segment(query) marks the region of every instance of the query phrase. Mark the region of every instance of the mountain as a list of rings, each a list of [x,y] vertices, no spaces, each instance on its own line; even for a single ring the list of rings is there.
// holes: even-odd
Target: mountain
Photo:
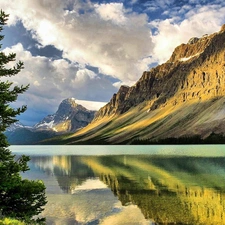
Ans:
[[[29,129],[33,127],[25,126],[21,123],[19,121],[14,123],[7,129],[7,131],[12,132],[18,129],[22,129],[25,128]]]
[[[46,139],[52,138],[61,134],[66,134],[70,132],[73,132],[80,128],[84,127],[94,119],[95,112],[87,109],[81,105],[77,104],[74,98],[70,98],[63,100],[60,104],[56,113],[52,115],[49,115],[41,121],[32,127],[27,127],[18,122],[10,126],[5,133],[10,144],[36,144]]]
[[[57,134],[57,133],[49,131],[35,131],[34,129],[30,128],[18,128],[12,131],[7,130],[5,133],[6,136],[8,141],[11,145],[22,145],[37,144],[37,143],[46,139],[52,138],[56,136]]]
[[[199,38],[195,37],[190,39],[188,43],[177,46],[168,61],[154,68],[149,71],[145,71],[139,80],[131,87],[125,86],[121,86],[118,92],[114,94],[110,102],[100,109],[96,114],[95,118],[89,125],[64,139],[63,143],[70,144],[95,143],[96,144],[126,144],[133,143],[138,140],[146,140],[156,142],[163,139],[198,137],[201,140],[205,140],[215,134],[224,136],[225,132],[225,31],[225,26],[224,24],[219,32]]]
[[[81,105],[80,105],[76,103],[74,98],[70,98],[63,100],[60,104],[56,113],[52,115],[49,115],[46,117],[41,121],[34,126],[34,129],[39,130],[51,130],[57,132],[70,132],[75,131],[80,128],[86,126],[93,120],[95,112],[87,109]]]

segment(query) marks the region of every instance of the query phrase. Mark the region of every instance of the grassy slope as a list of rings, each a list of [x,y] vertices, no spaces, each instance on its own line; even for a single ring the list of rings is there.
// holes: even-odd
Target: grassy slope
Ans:
[[[73,134],[59,137],[43,143],[56,144],[122,144],[120,143],[129,144],[131,140],[138,138],[143,139],[150,139],[155,140],[170,137],[190,136],[199,134],[204,138],[208,136],[212,132],[221,133],[219,132],[225,133],[225,112],[225,97],[220,97],[220,98],[202,101],[193,100],[185,103],[174,106],[169,103],[162,108],[153,111],[147,112],[148,108],[149,108],[147,102],[143,103],[124,114],[119,116],[109,117],[104,117],[103,119],[93,122],[86,127]]]

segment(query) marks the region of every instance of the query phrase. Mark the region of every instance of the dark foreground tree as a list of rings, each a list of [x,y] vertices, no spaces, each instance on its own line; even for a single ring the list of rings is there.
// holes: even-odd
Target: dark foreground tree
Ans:
[[[25,92],[28,88],[28,86],[13,86],[13,82],[7,81],[7,78],[18,74],[23,68],[23,64],[22,62],[15,63],[16,56],[13,52],[7,56],[4,52],[0,52],[0,217],[10,217],[19,219],[30,223],[35,221],[42,223],[43,219],[38,219],[34,220],[33,217],[43,211],[43,206],[46,204],[45,187],[42,181],[32,181],[21,178],[20,173],[29,170],[27,163],[29,160],[29,156],[22,156],[16,160],[15,157],[8,148],[9,145],[3,131],[13,123],[17,121],[16,116],[22,113],[26,110],[26,106],[15,109],[10,106],[11,103],[17,100],[18,94]],[[3,26],[6,24],[8,16],[2,10],[0,13],[0,33],[3,29]],[[0,34],[0,41],[5,37]],[[11,62],[16,64],[10,68]]]

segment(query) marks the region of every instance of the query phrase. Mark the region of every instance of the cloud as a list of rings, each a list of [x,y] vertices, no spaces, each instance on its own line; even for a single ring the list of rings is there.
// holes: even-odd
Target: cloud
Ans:
[[[221,7],[220,3],[217,6],[216,4],[203,6],[199,5],[194,8],[190,8],[189,6],[185,5],[170,19],[161,20],[157,20],[150,22],[150,23],[153,28],[157,28],[155,33],[152,38],[155,46],[153,52],[154,62],[162,63],[169,59],[175,47],[182,43],[187,43],[190,38],[195,37],[200,37],[205,34],[210,34],[219,31],[221,26],[225,21],[225,7]],[[181,16],[182,12],[184,14]]]
[[[18,101],[14,105],[14,107],[18,107],[22,105],[28,105],[28,114],[24,115],[29,117],[29,114],[39,112],[41,116],[53,113],[56,111],[58,106],[63,99],[70,97],[74,97],[80,100],[88,100],[93,102],[89,104],[93,110],[103,105],[98,102],[108,102],[112,94],[117,91],[112,82],[107,77],[103,76],[100,78],[97,74],[90,70],[84,68],[80,68],[77,64],[61,59],[53,60],[46,57],[32,56],[31,53],[23,48],[22,44],[19,44],[3,50],[7,54],[13,52],[17,54],[17,59],[23,61],[25,68],[17,75],[11,78],[15,85],[23,85],[30,84],[30,87],[27,92],[20,96]],[[93,105],[94,101],[98,101],[95,107]],[[35,117],[34,120],[39,121]],[[88,106],[87,101],[85,106]]]
[[[137,0],[133,0],[129,1],[129,5],[130,3],[132,5],[137,3],[139,1]]]
[[[36,1],[20,0],[16,2],[10,1],[3,4],[3,9],[8,12],[12,17],[9,24],[15,24],[15,20],[21,20],[25,28],[32,31],[32,35],[42,46],[51,45],[63,51],[63,57],[83,65],[90,65],[99,68],[99,72],[118,78],[124,82],[129,81],[134,83],[141,75],[143,71],[139,67],[140,61],[150,55],[152,47],[151,34],[148,25],[148,18],[146,14],[137,14],[125,9],[122,3],[93,4],[89,1],[83,2],[77,1],[48,1],[40,0]],[[71,10],[66,10],[71,2],[74,3]],[[149,69],[147,64],[144,69]]]
[[[125,14],[125,9],[124,11],[123,4],[121,3],[109,3],[105,4],[95,4],[95,10],[100,16],[103,20],[108,21],[110,20],[111,21],[117,24],[125,24],[127,23],[127,19],[124,14]]]
[[[76,103],[81,105],[90,110],[97,110],[95,111],[99,110],[99,109],[107,104],[107,102],[102,102],[90,101],[80,100],[76,100]]]
[[[175,0],[160,0],[156,1],[147,1],[143,3],[144,7],[145,7],[145,11],[149,11],[152,12],[156,11],[160,9],[164,9],[162,10],[168,9],[173,5],[174,1]]]
[[[1,8],[10,14],[8,24],[14,27],[19,20],[31,33],[33,38],[39,42],[35,44],[42,48],[50,45],[62,51],[62,59],[53,59],[46,57],[34,56],[20,44],[13,46],[10,50],[17,53],[17,58],[25,62],[25,68],[18,77],[13,78],[13,82],[23,84],[30,83],[30,90],[19,98],[20,103],[26,103],[32,112],[53,113],[64,98],[73,97],[80,100],[90,101],[107,102],[118,89],[120,84],[132,85],[139,79],[144,70],[148,70],[150,63],[162,63],[168,60],[176,46],[187,41],[194,36],[200,37],[204,34],[219,31],[220,27],[225,21],[225,3],[219,0],[202,4],[201,0],[190,0],[188,4],[182,4],[175,1],[165,0],[146,2],[141,5],[146,8],[140,13],[133,11],[122,3],[93,3],[88,0],[84,1],[76,0],[56,0],[52,1],[38,0],[34,1],[26,0],[1,1]],[[137,1],[135,0],[128,4],[131,8]],[[152,13],[155,19],[158,15],[158,19],[151,20]],[[91,68],[97,68],[94,72]]]
[[[63,51],[63,57],[78,63],[84,67],[88,65],[99,68],[99,72],[118,78],[123,83],[132,84],[138,80],[144,70],[147,70],[150,63],[155,62],[161,63],[167,60],[176,46],[186,41],[193,36],[200,36],[205,33],[211,33],[217,31],[224,21],[224,3],[218,0],[201,5],[202,1],[198,0],[190,0],[188,4],[181,5],[172,0],[162,0],[155,2],[144,2],[145,8],[163,9],[167,19],[150,21],[148,15],[143,13],[139,14],[124,7],[123,3],[105,3],[99,4],[88,1],[71,0],[59,1],[61,0],[51,1],[37,0],[39,1],[20,0],[15,3],[14,1],[7,1],[3,2],[3,9],[10,13],[10,20],[9,24],[15,24],[16,20],[21,20],[24,25],[43,46],[52,45]],[[151,30],[158,31],[152,35]]]

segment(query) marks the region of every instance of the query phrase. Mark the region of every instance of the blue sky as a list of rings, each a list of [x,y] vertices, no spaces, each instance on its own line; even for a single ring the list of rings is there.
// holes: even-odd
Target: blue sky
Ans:
[[[19,119],[26,125],[33,125],[47,115],[55,112],[60,102],[65,98],[74,97],[80,103],[90,109],[96,109],[108,102],[121,85],[134,85],[145,70],[149,70],[152,66],[166,62],[176,46],[182,43],[187,43],[190,38],[197,37],[219,31],[221,26],[225,23],[225,4],[223,0],[161,0],[153,1],[133,0],[115,1],[79,0],[7,0],[0,0],[0,5],[3,10],[10,15],[7,26],[4,31],[5,37],[2,48],[6,53],[17,52],[17,58],[25,63],[25,68],[20,74],[12,78],[15,84],[30,84],[29,90],[18,99],[14,106],[27,105],[29,109]]]

